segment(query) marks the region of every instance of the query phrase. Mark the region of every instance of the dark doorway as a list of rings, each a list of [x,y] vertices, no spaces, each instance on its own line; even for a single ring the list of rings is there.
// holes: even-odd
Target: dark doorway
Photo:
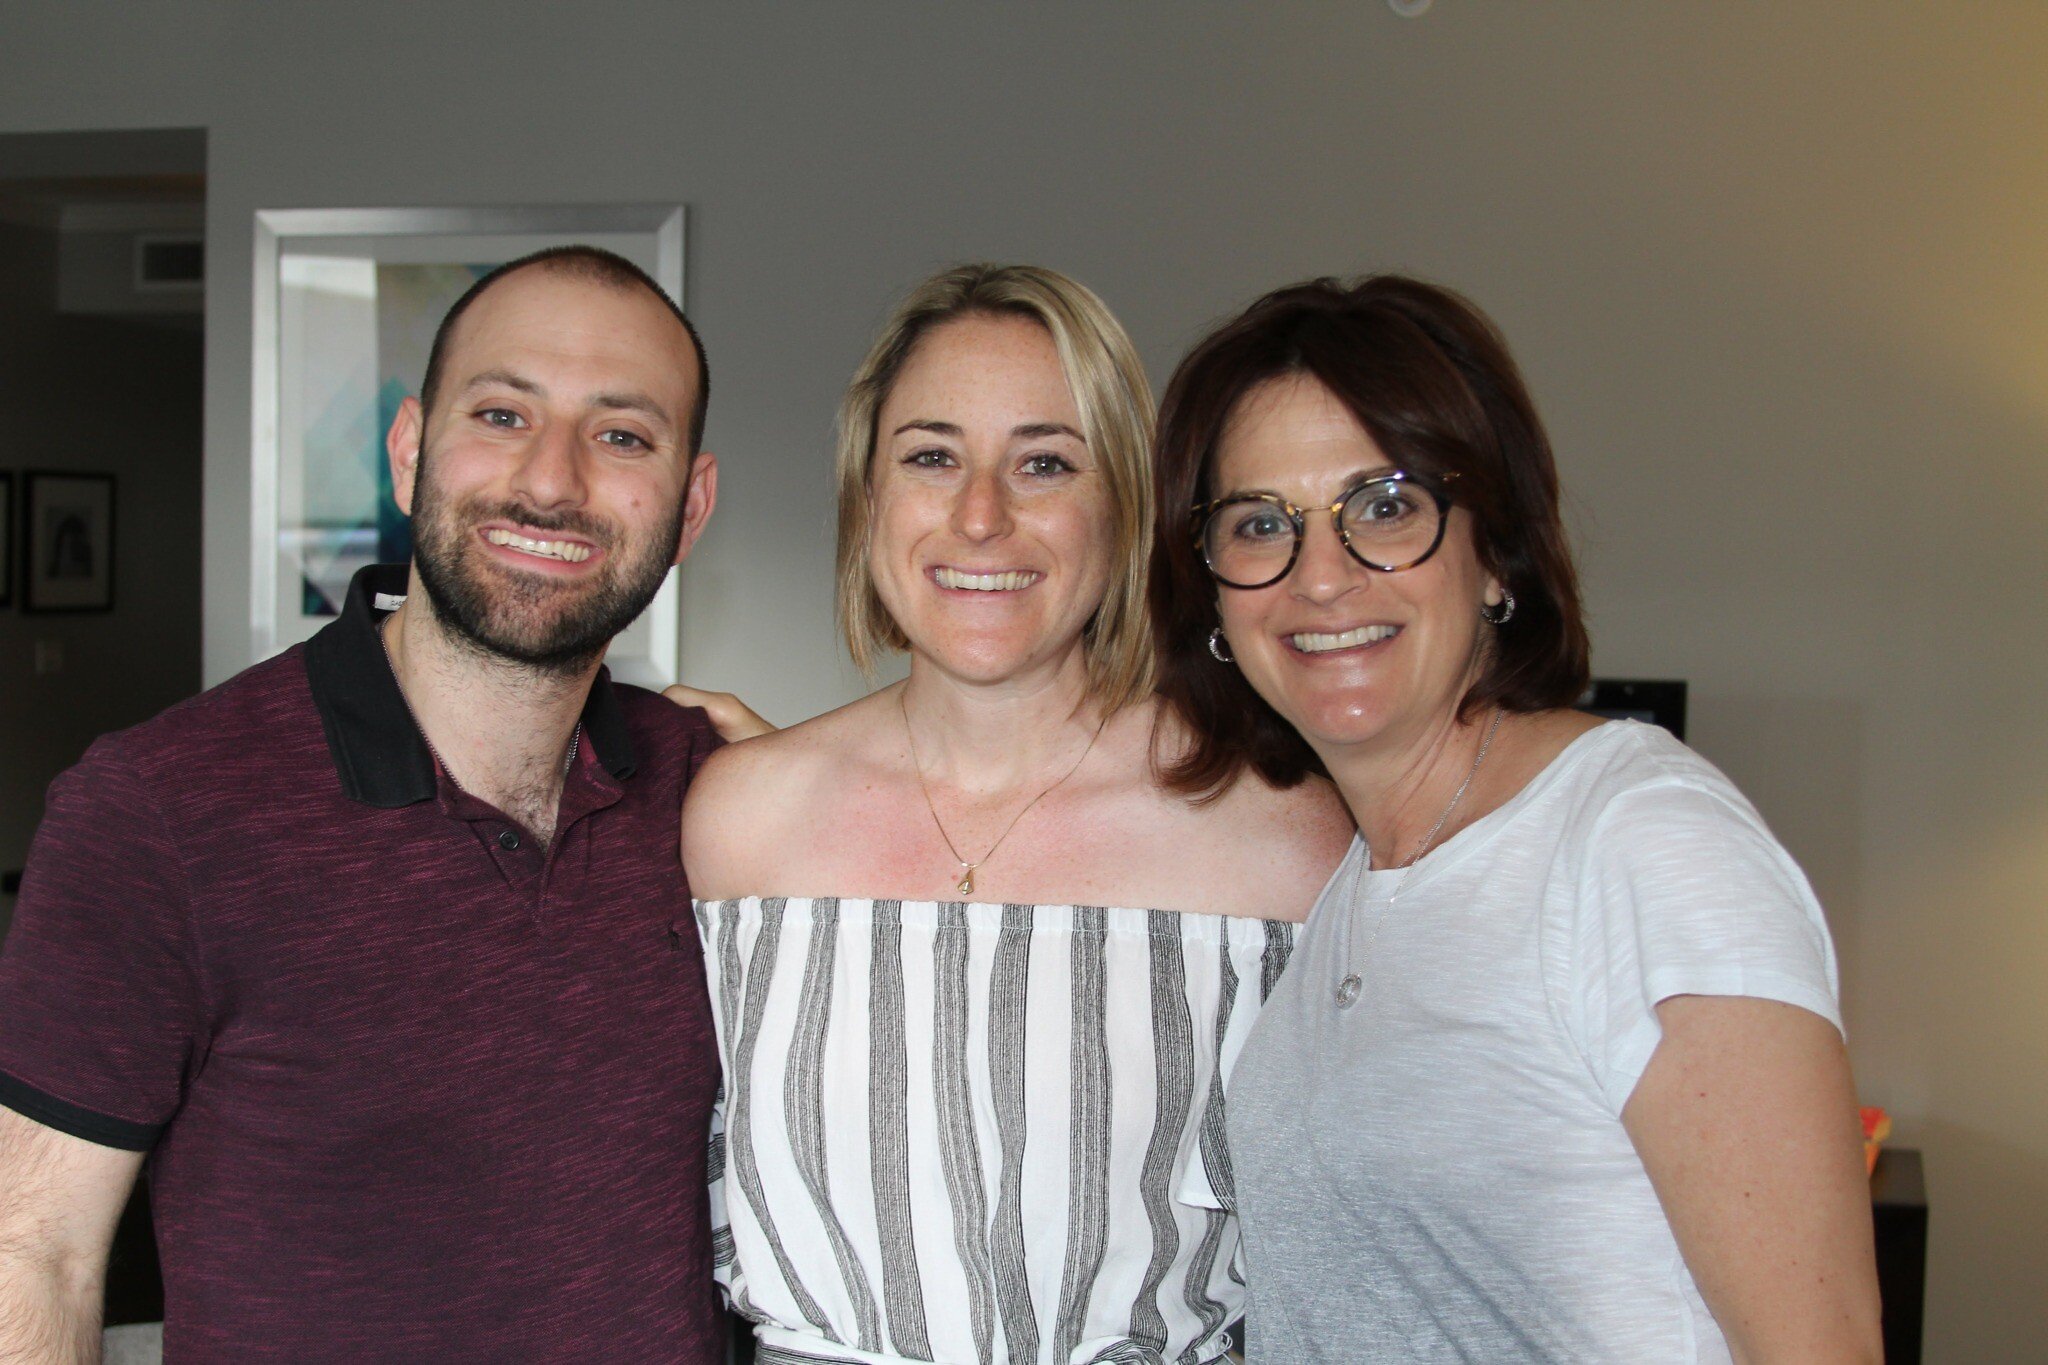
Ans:
[[[199,689],[206,138],[202,129],[0,135],[0,432],[0,483],[11,486],[4,545],[10,571],[0,609],[0,937],[11,923],[16,890],[49,783],[101,734],[134,725]],[[49,566],[30,562],[27,489],[33,472],[40,487],[112,486],[107,520],[81,524],[112,572],[106,595],[55,592],[37,601],[24,577]],[[121,1220],[108,1277],[108,1325],[160,1320],[163,1299],[144,1183]]]

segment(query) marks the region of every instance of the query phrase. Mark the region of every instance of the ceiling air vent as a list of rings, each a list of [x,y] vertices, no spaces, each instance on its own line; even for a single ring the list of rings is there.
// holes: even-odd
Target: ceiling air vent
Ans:
[[[204,289],[204,237],[196,235],[141,235],[134,239],[134,271],[135,289],[139,292],[195,292]]]

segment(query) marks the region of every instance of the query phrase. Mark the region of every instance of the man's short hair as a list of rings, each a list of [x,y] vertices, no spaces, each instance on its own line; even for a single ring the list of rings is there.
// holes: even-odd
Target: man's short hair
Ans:
[[[457,321],[484,292],[508,275],[529,267],[540,267],[569,277],[622,289],[643,288],[661,301],[687,332],[696,355],[695,399],[688,425],[687,454],[693,458],[700,448],[707,411],[710,380],[706,350],[696,329],[678,305],[647,272],[629,260],[609,250],[582,244],[548,247],[500,265],[480,278],[454,303],[440,323],[433,340],[419,398],[424,413],[431,415],[441,382],[445,353]]]

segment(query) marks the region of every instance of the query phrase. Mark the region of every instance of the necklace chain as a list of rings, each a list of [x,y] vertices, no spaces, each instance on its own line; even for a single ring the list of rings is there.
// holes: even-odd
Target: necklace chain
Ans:
[[[939,816],[932,798],[919,755],[905,700],[905,690],[898,690],[899,710],[903,718],[913,764],[921,791],[935,827],[949,852],[963,871],[955,889],[962,896],[972,895],[974,874],[996,851],[1025,815],[1041,801],[1073,776],[1087,759],[1107,722],[1107,713],[1102,717],[1078,759],[1056,780],[1038,793],[1016,813],[981,857],[971,861],[962,857]]]
[[[1430,850],[1452,814],[1461,803],[1487,756],[1504,713],[1502,708],[1496,707],[1475,757],[1463,780],[1435,822],[1410,857],[1396,866],[1402,874],[1373,923],[1365,945],[1368,957],[1381,925],[1415,865]],[[1362,993],[1362,975],[1353,956],[1347,952],[1347,973],[1336,985],[1334,996],[1338,1008],[1349,1010]],[[1362,869],[1353,882],[1353,902],[1357,899],[1357,887],[1364,874]],[[1371,860],[1369,845],[1364,866],[1369,869]],[[1352,920],[1346,919],[1347,941]]]
[[[1403,870],[1412,868],[1431,848],[1453,812],[1457,809],[1485,760],[1503,714],[1502,708],[1495,707],[1487,730],[1473,762],[1463,780],[1435,822],[1410,857],[1397,866]]]

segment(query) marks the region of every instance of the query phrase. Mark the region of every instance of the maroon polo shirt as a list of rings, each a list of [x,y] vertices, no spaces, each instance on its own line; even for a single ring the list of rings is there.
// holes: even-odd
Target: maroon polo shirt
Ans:
[[[597,676],[548,848],[441,775],[404,705],[376,634],[375,594],[405,592],[403,565],[358,573],[343,616],[310,641],[133,729],[104,738],[53,785],[0,964],[0,1101],[45,1125],[103,1145],[148,1151],[165,1279],[167,1360],[710,1362],[721,1358],[706,1196],[707,1133],[718,1073],[713,1027],[676,837],[688,779],[717,742],[703,714]]]

